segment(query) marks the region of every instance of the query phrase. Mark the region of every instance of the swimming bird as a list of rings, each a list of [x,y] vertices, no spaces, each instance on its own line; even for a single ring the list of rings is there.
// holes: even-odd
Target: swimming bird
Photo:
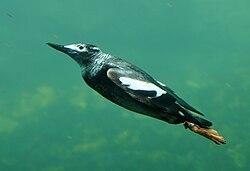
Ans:
[[[104,52],[98,47],[94,45],[82,43],[65,45],[60,45],[52,43],[46,43],[51,47],[68,55],[79,64],[82,77],[87,84],[101,95],[114,103],[119,105],[129,110],[155,118],[171,124],[177,124],[184,123],[184,127],[189,129],[211,140],[217,144],[224,144],[225,142],[224,138],[218,134],[218,132],[209,127],[213,126],[211,122],[203,118],[203,114],[199,111],[190,105],[177,95],[174,91],[164,84],[158,81],[141,69],[134,65],[120,58]]]

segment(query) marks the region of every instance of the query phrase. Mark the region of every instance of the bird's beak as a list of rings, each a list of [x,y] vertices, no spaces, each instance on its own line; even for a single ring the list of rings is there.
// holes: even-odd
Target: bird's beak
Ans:
[[[65,53],[68,54],[68,48],[64,47],[66,46],[50,43],[47,43],[47,44],[57,50]]]

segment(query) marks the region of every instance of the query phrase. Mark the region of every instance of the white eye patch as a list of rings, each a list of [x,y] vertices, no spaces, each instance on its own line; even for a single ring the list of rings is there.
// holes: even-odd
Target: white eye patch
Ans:
[[[119,79],[123,85],[127,85],[129,89],[135,90],[150,91],[155,91],[156,93],[156,97],[158,97],[162,95],[162,94],[166,94],[166,91],[165,91],[152,83],[142,81],[126,77],[120,77]]]
[[[76,51],[81,52],[86,52],[87,50],[86,45],[84,44],[70,44],[72,45],[67,45],[63,47]]]

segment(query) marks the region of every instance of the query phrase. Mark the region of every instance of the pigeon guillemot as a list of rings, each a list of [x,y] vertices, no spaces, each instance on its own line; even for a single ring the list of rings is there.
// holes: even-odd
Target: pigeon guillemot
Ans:
[[[81,44],[59,45],[51,43],[46,43],[50,46],[60,51],[65,53],[74,59],[79,65],[81,69],[81,73],[84,80],[88,85],[100,94],[111,101],[129,110],[149,116],[165,121],[171,124],[175,124],[184,123],[185,127],[210,139],[218,144],[224,144],[225,142],[224,138],[215,133],[213,129],[209,128],[212,124],[211,122],[201,117],[203,114],[191,106],[178,96],[167,86],[151,77],[150,75],[134,65],[122,59],[103,52],[96,46],[88,44]]]

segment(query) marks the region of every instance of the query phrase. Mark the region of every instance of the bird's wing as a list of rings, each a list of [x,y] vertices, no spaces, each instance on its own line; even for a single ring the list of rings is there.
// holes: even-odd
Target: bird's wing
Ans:
[[[108,78],[132,97],[137,100],[148,105],[157,106],[162,108],[167,107],[173,103],[177,103],[183,107],[189,110],[202,115],[201,113],[192,107],[183,100],[176,95],[172,90],[165,85],[161,83],[156,81],[149,76],[145,76],[144,73],[138,72],[140,71],[122,69],[118,68],[110,68],[107,72],[107,74]]]
[[[158,81],[157,81],[163,89],[167,91],[170,95],[176,99],[176,103],[177,103],[183,107],[191,111],[199,114],[204,116],[204,114],[203,114],[199,111],[191,106],[186,102],[178,96],[175,94],[175,92],[168,87],[162,83],[161,83]]]
[[[159,96],[167,92],[154,84],[147,80],[143,74],[137,71],[128,69],[113,68],[109,68],[111,69],[108,69],[107,74],[108,78],[127,93],[134,98],[141,101],[148,101],[147,98]]]

